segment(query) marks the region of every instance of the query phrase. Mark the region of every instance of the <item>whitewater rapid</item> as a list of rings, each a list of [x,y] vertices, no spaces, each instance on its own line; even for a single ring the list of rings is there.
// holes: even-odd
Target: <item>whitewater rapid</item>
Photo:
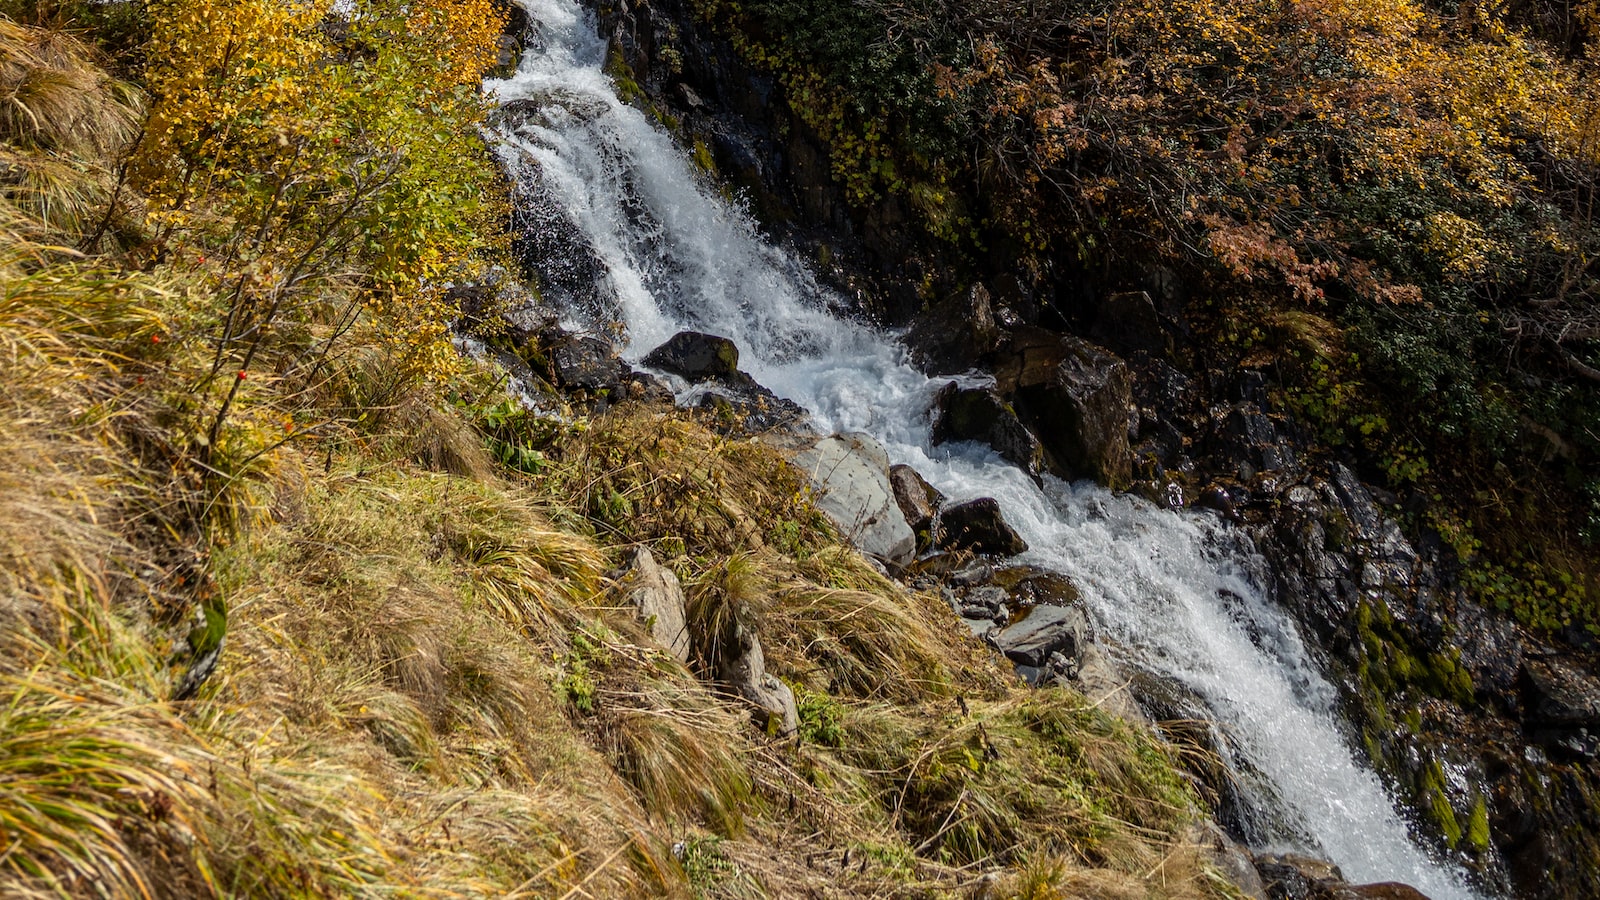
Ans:
[[[571,0],[521,0],[534,26],[529,48],[515,76],[486,86],[503,102],[530,101],[540,112],[499,137],[501,156],[514,173],[581,234],[600,262],[622,326],[623,355],[633,361],[681,329],[732,337],[741,350],[741,365],[763,385],[805,407],[823,430],[866,431],[881,441],[894,461],[911,465],[953,500],[992,495],[1032,549],[1021,560],[1068,574],[1079,586],[1099,630],[1129,663],[1183,685],[1200,697],[1241,760],[1239,779],[1262,833],[1251,837],[1257,850],[1298,850],[1327,856],[1355,883],[1393,880],[1412,884],[1436,900],[1477,897],[1456,869],[1432,860],[1409,837],[1405,823],[1376,775],[1353,755],[1335,712],[1336,693],[1316,669],[1292,621],[1263,586],[1260,561],[1246,538],[1211,515],[1164,509],[1134,497],[1047,477],[1042,489],[986,446],[929,444],[928,408],[943,379],[931,380],[912,367],[894,338],[841,315],[843,303],[794,258],[764,241],[746,213],[725,201],[649,117],[619,100],[602,66],[607,53],[590,13]],[[574,324],[596,327],[594,311],[574,310]]]

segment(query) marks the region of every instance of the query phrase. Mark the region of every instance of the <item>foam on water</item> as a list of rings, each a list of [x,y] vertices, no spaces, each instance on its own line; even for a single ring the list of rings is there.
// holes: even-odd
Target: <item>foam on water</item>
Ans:
[[[724,201],[645,115],[620,101],[601,67],[606,52],[588,13],[571,0],[524,0],[537,35],[516,75],[488,86],[503,101],[530,100],[541,107],[540,116],[500,138],[503,159],[529,178],[532,159],[542,188],[602,260],[626,330],[624,355],[634,360],[679,330],[694,329],[731,337],[741,349],[741,366],[778,394],[804,405],[823,429],[866,431],[881,440],[895,461],[911,464],[953,499],[993,495],[1031,548],[1024,560],[1069,574],[1078,583],[1101,631],[1144,670],[1177,681],[1201,697],[1245,764],[1240,779],[1263,827],[1262,845],[1324,853],[1354,882],[1396,880],[1412,884],[1438,900],[1476,897],[1455,869],[1435,862],[1416,846],[1377,777],[1353,756],[1335,713],[1335,692],[1317,671],[1291,620],[1261,586],[1260,563],[1247,539],[1211,515],[1167,510],[1130,496],[1047,478],[1043,490],[988,449],[970,445],[931,447],[926,412],[940,384],[914,370],[893,338],[840,315],[842,303],[793,258],[763,241],[747,216]]]

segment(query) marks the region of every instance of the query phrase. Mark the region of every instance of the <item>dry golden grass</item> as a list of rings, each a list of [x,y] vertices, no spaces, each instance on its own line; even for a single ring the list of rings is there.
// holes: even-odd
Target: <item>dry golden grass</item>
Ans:
[[[769,647],[769,667],[844,710],[840,746],[776,743],[751,727],[745,708],[649,644],[628,610],[612,609],[604,547],[562,523],[565,475],[503,482],[432,472],[349,445],[327,457],[280,448],[275,520],[262,519],[210,560],[230,609],[227,651],[221,672],[187,708],[166,705],[158,636],[96,599],[99,656],[81,661],[47,635],[33,640],[36,671],[88,672],[124,693],[97,693],[98,712],[82,720],[107,773],[90,779],[0,780],[0,786],[58,803],[113,804],[54,820],[84,841],[41,840],[24,868],[0,876],[15,891],[55,890],[37,872],[127,885],[173,884],[179,894],[287,896],[314,889],[347,894],[600,896],[790,896],[913,896],[972,888],[978,875],[1044,859],[1060,863],[1010,896],[1076,896],[1084,884],[1108,896],[1203,897],[1209,888],[1178,842],[1190,805],[1152,739],[1087,710],[1073,695],[1025,693],[975,646],[928,626],[940,605],[885,581],[858,557],[813,534],[801,561],[763,544],[705,560],[678,559],[699,598],[743,610]],[[22,536],[45,520],[64,546],[19,539],[40,560],[67,560],[86,574],[49,594],[37,573],[61,569],[54,563],[12,567],[57,609],[103,594],[104,568],[136,565],[137,549],[103,526],[69,457],[58,479],[32,477],[20,453],[0,451],[4,476],[36,485],[29,519],[1,525]],[[62,694],[33,686],[19,707],[41,722]],[[958,715],[953,694],[969,697],[971,717]],[[680,861],[670,846],[700,848]]]
[[[76,242],[114,223],[116,208],[133,201],[115,177],[120,157],[137,136],[144,106],[137,89],[108,75],[94,49],[61,29],[21,25],[0,15],[0,234],[11,244]]]
[[[30,148],[78,151],[103,157],[117,152],[137,135],[142,111],[142,102],[135,88],[108,76],[97,53],[82,41],[63,30],[22,25],[0,16],[0,140]]]

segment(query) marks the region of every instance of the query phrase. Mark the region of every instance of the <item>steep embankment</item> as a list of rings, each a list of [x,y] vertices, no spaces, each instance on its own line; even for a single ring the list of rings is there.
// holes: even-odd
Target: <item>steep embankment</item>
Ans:
[[[767,226],[797,242],[871,316],[912,325],[908,341],[929,372],[977,366],[997,375],[998,398],[1045,442],[1046,464],[1172,501],[1209,505],[1247,526],[1271,559],[1279,595],[1321,650],[1369,755],[1443,848],[1526,894],[1583,896],[1600,864],[1594,840],[1593,503],[1596,397],[1593,384],[1595,116],[1589,19],[1408,4],[1129,4],[1031,7],[1026,15],[991,5],[665,3],[599,10],[617,82],[695,150],[700,164],[739,184]],[[1125,465],[1084,465],[1050,440],[1052,412],[1030,380],[1059,360],[1061,331],[1091,336],[1130,363],[1136,425]],[[1002,436],[972,434],[1013,455],[1028,453]]]
[[[808,502],[795,472],[762,444],[717,433],[665,404],[546,394],[536,415],[507,392],[504,370],[459,358],[445,326],[461,306],[530,299],[493,268],[505,205],[477,128],[486,113],[477,85],[494,58],[501,17],[478,0],[361,5],[352,19],[263,0],[228,5],[168,0],[143,6],[40,6],[29,14],[74,16],[103,49],[61,30],[2,19],[0,226],[9,245],[0,265],[0,678],[7,698],[0,716],[0,888],[9,896],[941,896],[1229,897],[1232,889],[1194,833],[1199,805],[1164,744],[1064,689],[1026,690],[966,633],[943,599],[890,581],[840,539]],[[795,735],[733,693],[729,657],[749,668],[755,642],[797,702]],[[683,612],[688,640],[662,629],[672,609]],[[533,360],[554,348],[520,344]]]

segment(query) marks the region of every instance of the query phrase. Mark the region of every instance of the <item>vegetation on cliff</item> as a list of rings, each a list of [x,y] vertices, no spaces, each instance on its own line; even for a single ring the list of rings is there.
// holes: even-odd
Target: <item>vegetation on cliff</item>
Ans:
[[[894,585],[844,545],[808,504],[793,473],[762,445],[720,436],[664,408],[623,405],[600,417],[537,418],[509,401],[499,371],[462,360],[449,343],[449,285],[476,278],[496,262],[505,201],[476,128],[486,110],[476,84],[492,58],[501,15],[485,0],[373,1],[338,6],[157,0],[144,4],[4,3],[0,35],[0,581],[0,891],[9,896],[642,896],[949,895],[984,880],[992,896],[1229,896],[1190,835],[1198,805],[1162,743],[1063,690],[1026,691],[958,625],[942,600]],[[761,632],[771,668],[798,689],[800,738],[779,741],[753,728],[746,708],[717,689],[702,656],[683,664],[650,642],[607,571],[634,547],[649,546],[689,585],[691,617],[703,624],[737,618]]]
[[[1368,477],[1417,498],[1416,526],[1435,530],[1460,553],[1477,595],[1528,625],[1590,639],[1600,624],[1595,542],[1600,536],[1600,318],[1596,192],[1600,180],[1600,16],[1593,4],[1308,0],[1299,3],[1124,0],[889,2],[695,0],[693,4],[751,62],[777,75],[794,114],[828,146],[834,176],[863,206],[889,195],[907,203],[928,235],[961,251],[976,276],[998,259],[1043,290],[1086,280],[1104,292],[1133,288],[1169,291],[1198,338],[1185,351],[1197,367],[1270,369],[1287,402],[1326,444],[1354,453]],[[1062,291],[1053,313],[1072,323],[1094,315]]]

